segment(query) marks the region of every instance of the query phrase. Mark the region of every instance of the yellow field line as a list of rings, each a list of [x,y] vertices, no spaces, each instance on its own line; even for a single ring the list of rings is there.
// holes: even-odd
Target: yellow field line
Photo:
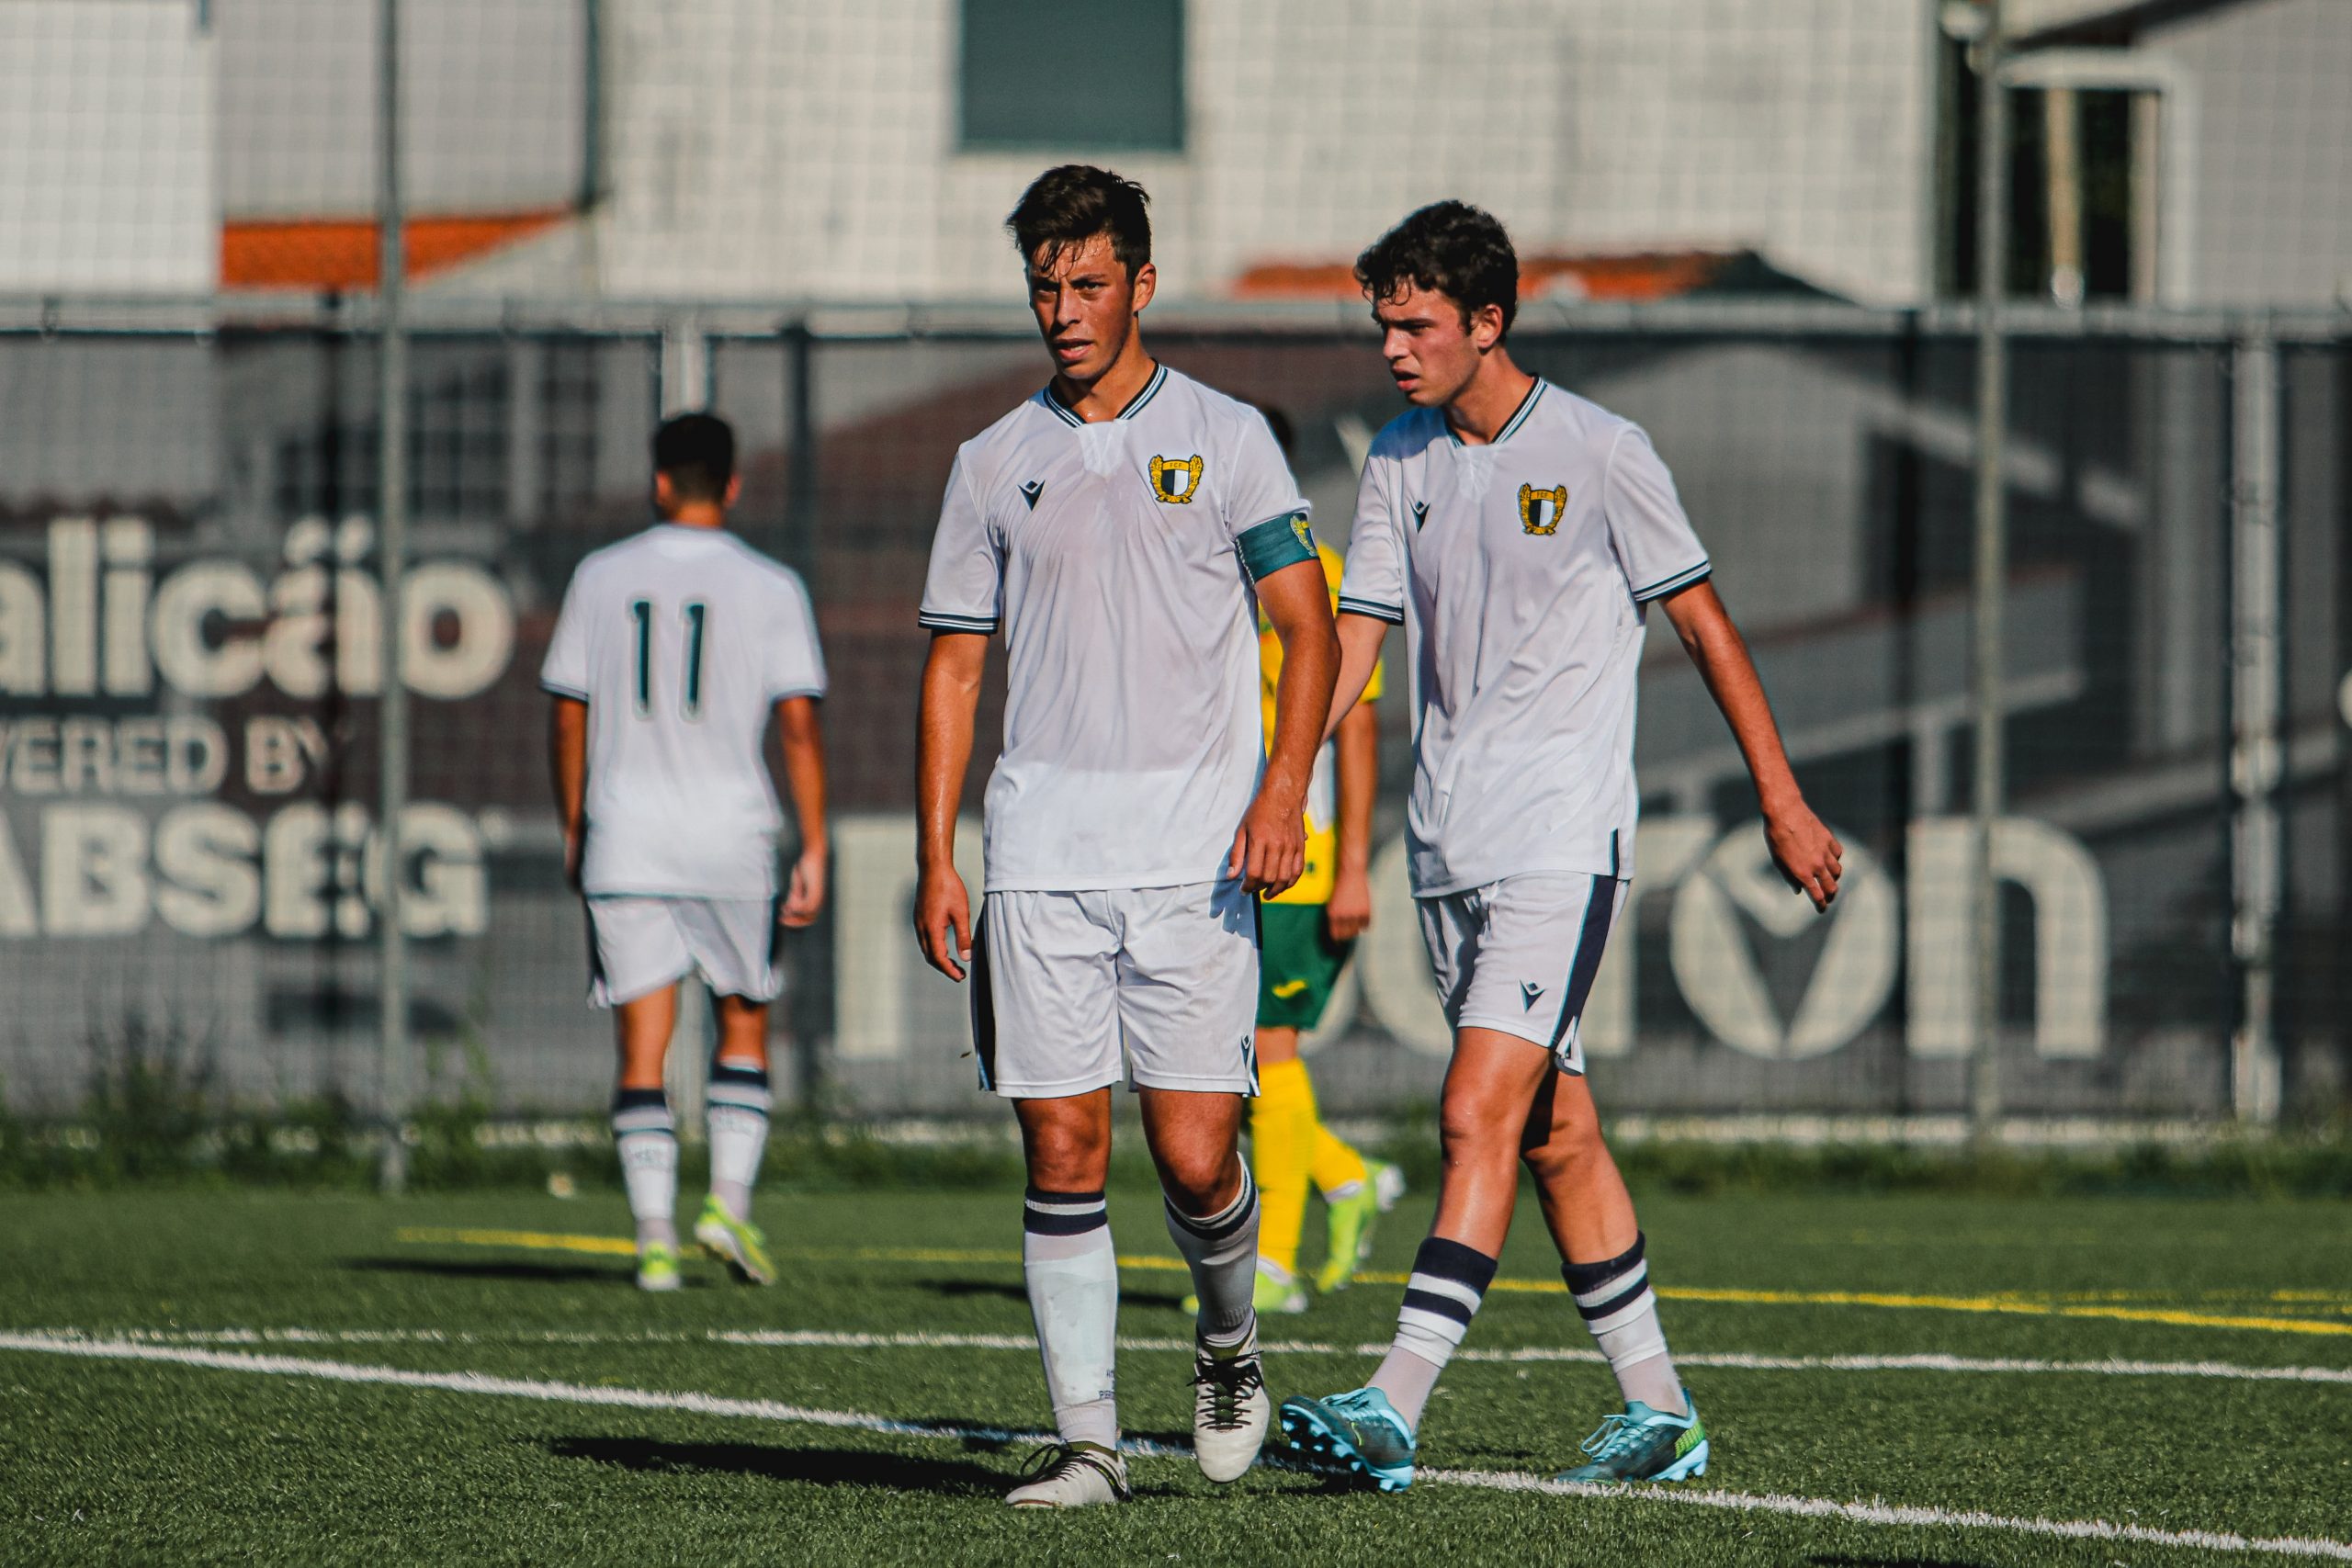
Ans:
[[[2166,1308],[2072,1304],[2007,1294],[1969,1296],[1844,1292],[1811,1292],[1659,1286],[1656,1293],[1667,1299],[1719,1304],[1863,1306],[1885,1309],[2083,1318],[2284,1334],[2352,1337],[2352,1324],[2300,1318],[2212,1314]],[[633,1257],[634,1242],[625,1237],[509,1230],[401,1227],[396,1239],[415,1244],[494,1247]],[[1005,1265],[1019,1263],[1019,1252],[1007,1249],[883,1248],[789,1249],[784,1255],[810,1260]],[[1560,1280],[1495,1279],[1488,1291],[1521,1293],[1564,1293]],[[1180,1259],[1155,1254],[1118,1257],[1121,1268],[1181,1273],[1187,1266]],[[1408,1280],[1403,1273],[1368,1271],[1356,1277],[1366,1283],[1402,1284]]]

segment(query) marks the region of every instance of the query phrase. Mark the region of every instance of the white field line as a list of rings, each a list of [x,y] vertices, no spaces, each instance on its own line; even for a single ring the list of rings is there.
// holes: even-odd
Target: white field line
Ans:
[[[0,1348],[96,1359],[161,1362],[205,1369],[598,1406],[666,1411],[866,1431],[891,1436],[1011,1442],[1048,1440],[1046,1435],[978,1426],[899,1420],[860,1412],[828,1411],[757,1399],[499,1377],[467,1371],[431,1371],[199,1348],[0,1332]],[[2352,1562],[2352,1541],[2310,1537],[2256,1538],[2215,1530],[2165,1530],[2098,1520],[2048,1519],[1780,1495],[1577,1484],[1510,1472],[1427,1470],[1416,1479],[1442,1485],[1830,1519],[1855,1524],[1989,1530],[2020,1535]],[[1139,1457],[1182,1458],[1189,1450],[1175,1445],[1129,1439],[1124,1447]]]
[[[120,1341],[141,1345],[530,1344],[572,1345],[713,1344],[748,1348],[840,1349],[967,1349],[1035,1353],[1035,1340],[1029,1336],[917,1332],[887,1333],[804,1330],[628,1332],[503,1330],[240,1328],[208,1330],[42,1328],[19,1332],[63,1341]],[[1682,1366],[1747,1371],[1858,1372],[1917,1371],[1958,1374],[2134,1376],[2352,1385],[2352,1368],[2250,1366],[2213,1361],[2081,1360],[1964,1357],[1940,1353],[1792,1357],[1738,1352],[1677,1354]],[[1602,1363],[1599,1351],[1575,1348],[1458,1348],[1456,1360],[1506,1364]],[[1262,1348],[1272,1353],[1380,1356],[1389,1345],[1268,1339]],[[1193,1351],[1190,1338],[1130,1337],[1118,1340],[1120,1349],[1139,1353]]]

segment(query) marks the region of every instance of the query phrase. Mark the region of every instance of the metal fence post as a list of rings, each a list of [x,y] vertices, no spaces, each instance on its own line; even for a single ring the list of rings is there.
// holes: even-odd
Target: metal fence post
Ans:
[[[401,831],[407,795],[410,736],[404,650],[405,625],[403,583],[406,554],[407,341],[403,312],[405,266],[401,148],[399,0],[379,0],[379,559],[381,581],[381,683],[379,714],[379,1043],[383,1136],[379,1179],[384,1190],[396,1192],[404,1186],[407,1163],[403,1130],[413,1091],[403,888],[405,870]]]
[[[2002,316],[2007,255],[2009,124],[2004,66],[2004,23],[2000,0],[1986,0],[1981,48],[1977,151],[1977,419],[1974,485],[1973,621],[1970,660],[1974,735],[1972,799],[1974,858],[1972,880],[1974,1040],[1968,1083],[1971,1134],[1981,1144],[1996,1137],[2001,1109],[1998,1050],[2000,1021],[1998,888],[1995,874],[1993,837],[2004,806],[2003,598],[2007,574],[2005,465],[2007,359]]]
[[[2283,537],[2279,524],[2279,369],[2275,341],[2259,330],[2233,345],[2232,373],[2230,690],[2231,730],[2230,782],[2234,805],[2231,836],[2232,950],[2239,978],[2238,1017],[2231,1043],[2231,1102],[2241,1122],[2275,1123],[2281,1109],[2282,1068],[2276,1032],[2275,934],[2283,889],[2282,822],[2276,792],[2283,773]]]
[[[822,596],[817,557],[819,525],[819,434],[814,381],[815,336],[805,317],[792,321],[784,328],[788,462],[783,547],[785,560],[802,575],[813,595]],[[836,901],[830,899],[817,924],[794,938],[793,992],[787,1006],[793,1038],[797,1108],[802,1118],[811,1122],[822,1114],[826,1098],[826,1059],[835,1032],[834,956]]]

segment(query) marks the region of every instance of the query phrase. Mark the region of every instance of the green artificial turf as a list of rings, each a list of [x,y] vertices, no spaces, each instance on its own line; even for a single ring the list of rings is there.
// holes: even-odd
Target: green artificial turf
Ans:
[[[1061,1517],[1016,1514],[1001,1504],[1023,1450],[978,1430],[1036,1431],[1047,1417],[1017,1267],[1018,1193],[767,1194],[761,1208],[786,1277],[756,1292],[695,1262],[683,1293],[640,1296],[625,1257],[575,1248],[414,1239],[461,1227],[610,1238],[628,1231],[616,1196],[363,1198],[174,1191],[12,1196],[0,1235],[0,1331],[51,1330],[209,1354],[541,1381],[562,1398],[321,1380],[273,1360],[197,1367],[0,1348],[0,1559],[11,1562],[1067,1562],[2129,1564],[2283,1561],[2268,1553],[2033,1536],[2002,1527],[1869,1523],[1618,1498],[1510,1493],[1428,1477],[1400,1498],[1333,1494],[1307,1476],[1268,1468],[1217,1490],[1183,1458],[1136,1458],[1134,1506]],[[1651,1196],[1642,1205],[1668,1333],[1679,1352],[1796,1357],[1917,1355],[2352,1369],[2352,1210],[2326,1201]],[[1690,1367],[1715,1457],[1698,1490],[2352,1543],[2352,1383],[2146,1373]],[[1549,1477],[1614,1401],[1606,1370],[1585,1361],[1479,1359],[1451,1369],[1423,1427],[1424,1469]],[[1181,1272],[1128,1269],[1122,1337],[1181,1344],[1122,1354],[1122,1414],[1132,1435],[1181,1442],[1190,1421]],[[1387,1338],[1398,1287],[1370,1283],[1264,1327],[1276,1394],[1351,1387],[1373,1364],[1354,1348]],[[1589,1348],[1558,1291],[1502,1289],[1488,1294],[1471,1348]],[[954,1428],[916,1437],[748,1414],[588,1404],[596,1390],[696,1393]],[[1001,1337],[1012,1347],[740,1344],[717,1336],[774,1331]],[[1155,1202],[1114,1195],[1114,1229],[1123,1256],[1170,1258]],[[1531,1212],[1502,1261],[1504,1280],[1556,1283],[1555,1261]],[[1429,1214],[1411,1198],[1381,1231],[1374,1270],[1404,1269]]]

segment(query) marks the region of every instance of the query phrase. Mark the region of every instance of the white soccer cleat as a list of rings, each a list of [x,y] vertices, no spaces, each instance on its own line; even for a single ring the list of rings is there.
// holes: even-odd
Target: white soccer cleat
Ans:
[[[1128,1500],[1130,1495],[1124,1461],[1116,1452],[1091,1443],[1060,1443],[1040,1450],[1033,1465],[1034,1476],[1008,1494],[1007,1502],[1015,1507],[1066,1508],[1106,1505]]]
[[[1235,1353],[1220,1355],[1204,1343],[1196,1348],[1194,1450],[1204,1476],[1220,1484],[1238,1479],[1256,1460],[1269,1430],[1274,1405],[1264,1385],[1255,1335]]]

